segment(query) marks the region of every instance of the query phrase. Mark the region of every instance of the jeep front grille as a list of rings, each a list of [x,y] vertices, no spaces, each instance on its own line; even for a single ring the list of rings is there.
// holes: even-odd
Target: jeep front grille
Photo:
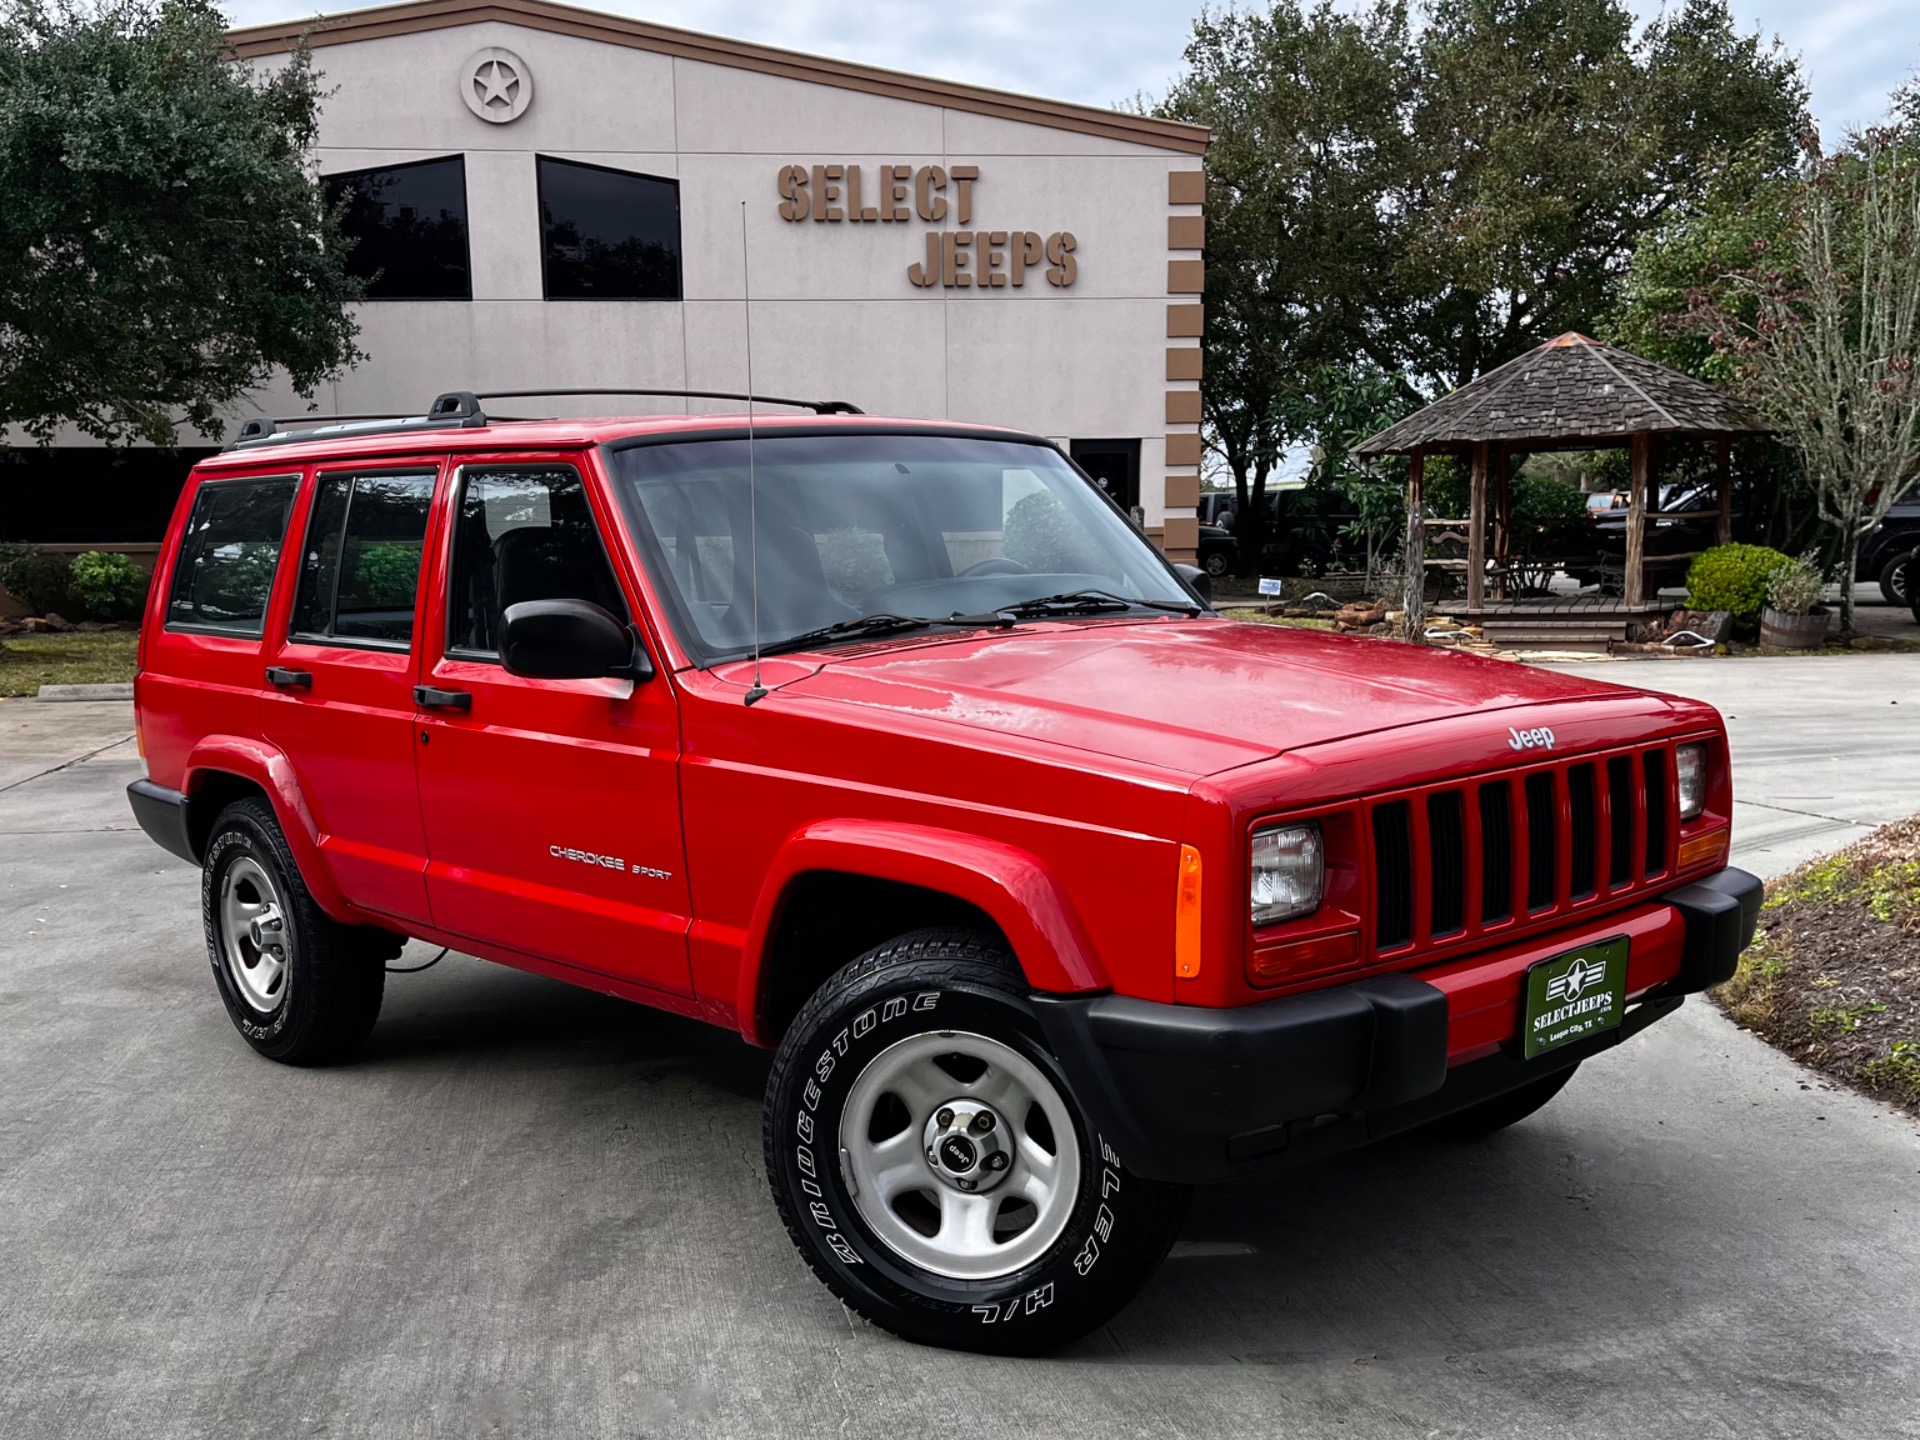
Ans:
[[[1414,947],[1447,946],[1565,916],[1650,889],[1672,871],[1671,839],[1677,827],[1668,746],[1656,745],[1536,765],[1453,784],[1427,786],[1367,801],[1372,854],[1374,949],[1381,957]]]

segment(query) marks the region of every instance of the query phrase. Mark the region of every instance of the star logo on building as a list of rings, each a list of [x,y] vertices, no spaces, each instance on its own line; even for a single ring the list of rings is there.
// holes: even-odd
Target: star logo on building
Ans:
[[[511,66],[500,60],[495,59],[486,62],[475,72],[474,79],[482,105],[510,107],[521,82]]]
[[[504,124],[515,120],[527,110],[531,102],[533,85],[530,69],[517,54],[499,47],[487,47],[470,56],[462,68],[462,96],[469,110],[478,118],[491,124]]]

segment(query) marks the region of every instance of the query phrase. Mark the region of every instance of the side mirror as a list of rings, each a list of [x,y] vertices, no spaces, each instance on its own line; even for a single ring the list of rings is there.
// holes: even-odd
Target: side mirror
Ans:
[[[1209,609],[1213,606],[1213,593],[1210,575],[1198,566],[1177,562],[1174,567],[1176,571],[1188,586]]]
[[[652,677],[653,667],[634,631],[600,606],[574,598],[520,602],[505,609],[499,655],[507,672],[529,678],[595,678],[613,676],[642,681]]]

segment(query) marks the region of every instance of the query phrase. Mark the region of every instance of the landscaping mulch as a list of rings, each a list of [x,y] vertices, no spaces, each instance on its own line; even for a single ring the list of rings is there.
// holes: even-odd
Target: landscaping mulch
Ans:
[[[1882,828],[1844,851],[1808,864],[1769,884],[1755,945],[1743,956],[1737,975],[1714,995],[1734,1020],[1823,1074],[1920,1115],[1920,815]]]

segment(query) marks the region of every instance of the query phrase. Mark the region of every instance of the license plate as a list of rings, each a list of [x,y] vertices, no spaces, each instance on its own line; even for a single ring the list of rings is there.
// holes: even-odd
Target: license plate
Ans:
[[[1522,1019],[1523,1055],[1527,1059],[1619,1026],[1624,1014],[1630,941],[1624,936],[1596,942],[1537,963],[1527,970]]]

